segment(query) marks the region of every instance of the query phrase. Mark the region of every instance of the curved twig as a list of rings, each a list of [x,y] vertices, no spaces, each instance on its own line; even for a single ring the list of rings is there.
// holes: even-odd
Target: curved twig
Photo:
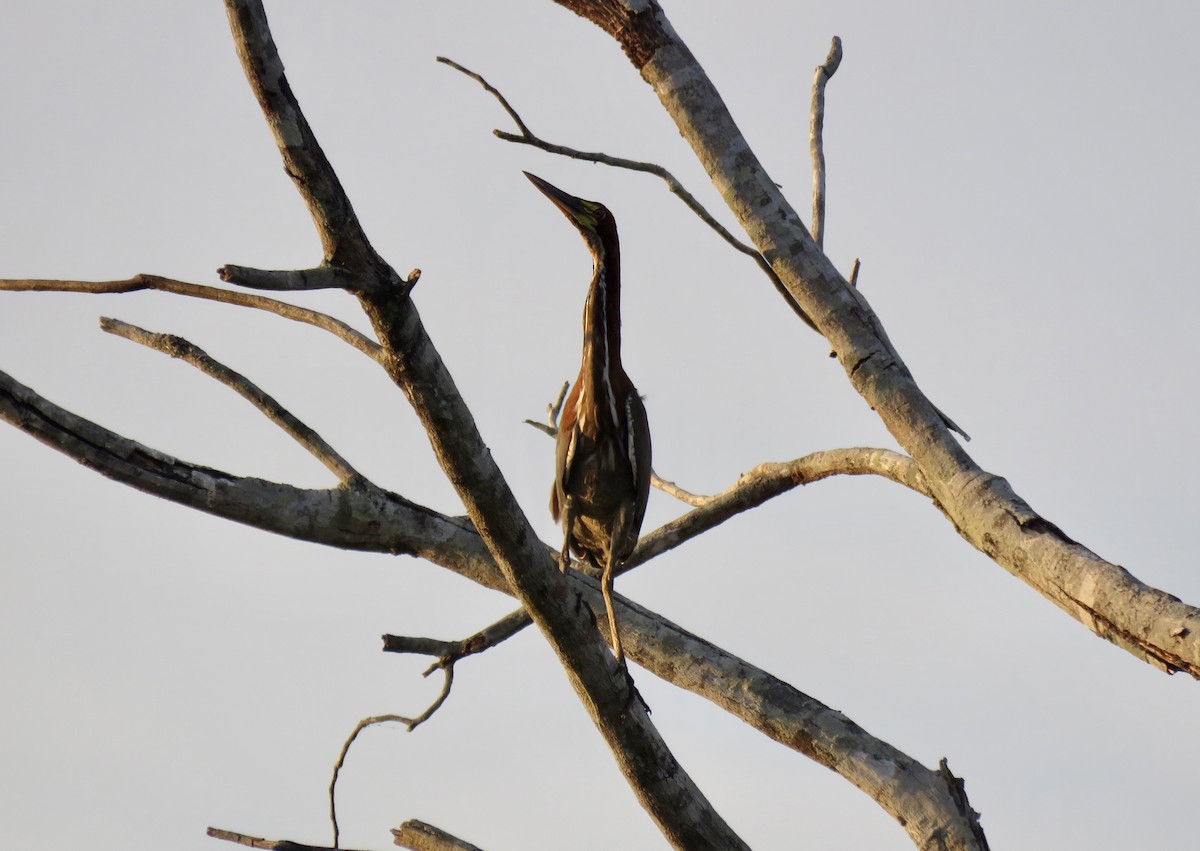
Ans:
[[[367,717],[359,721],[352,732],[344,742],[335,763],[332,778],[328,789],[329,811],[333,835],[333,847],[337,848],[339,844],[340,832],[337,818],[336,805],[336,788],[342,768],[348,755],[349,749],[360,733],[368,727],[386,723],[398,723],[411,724],[413,720],[403,716],[392,714]]]
[[[449,694],[453,683],[453,664],[445,668],[446,674],[442,690],[436,699],[421,715],[411,719],[405,716],[390,714],[369,717],[359,721],[352,732],[345,741],[336,760],[328,790],[329,810],[333,836],[333,847],[337,848],[339,844],[340,832],[337,816],[336,801],[336,790],[339,778],[350,748],[360,733],[368,727],[386,723],[404,723],[410,733],[427,720],[443,705]]]

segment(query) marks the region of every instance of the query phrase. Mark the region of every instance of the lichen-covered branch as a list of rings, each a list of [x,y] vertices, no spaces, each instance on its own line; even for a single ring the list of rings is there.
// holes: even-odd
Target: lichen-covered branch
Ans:
[[[850,287],[819,247],[745,139],[704,70],[674,30],[656,0],[628,4],[609,0],[556,0],[596,24],[615,39],[656,94],[758,250],[830,342],[852,384],[918,466],[935,501],[964,538],[1099,635],[1165,672],[1183,671],[1200,678],[1200,610],[1146,584],[1069,538],[1016,495],[1005,480],[981,469],[951,434],[952,424],[923,393],[859,288]]]

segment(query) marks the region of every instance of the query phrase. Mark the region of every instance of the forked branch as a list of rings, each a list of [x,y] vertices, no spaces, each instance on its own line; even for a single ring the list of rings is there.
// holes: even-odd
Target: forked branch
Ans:
[[[422,423],[442,467],[508,583],[555,650],[571,682],[641,802],[673,845],[695,849],[745,847],[678,763],[639,704],[630,705],[627,681],[615,671],[610,653],[590,621],[567,602],[567,588],[547,549],[540,543],[487,448],[470,412],[422,323],[405,284],[371,248],[346,197],[288,85],[260,0],[225,0],[244,71],[274,132],[285,166],[307,202],[325,248],[327,264],[349,270],[357,279],[355,291],[386,351],[382,362],[393,381],[405,394]]]

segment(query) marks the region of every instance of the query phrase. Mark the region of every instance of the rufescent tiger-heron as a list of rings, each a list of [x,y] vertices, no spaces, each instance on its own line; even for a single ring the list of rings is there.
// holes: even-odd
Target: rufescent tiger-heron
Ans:
[[[602,571],[602,587],[614,653],[619,665],[625,664],[611,595],[615,569],[633,553],[646,509],[651,479],[651,441],[646,412],[638,392],[623,368],[621,357],[620,314],[620,260],[617,230],[612,214],[602,204],[577,198],[526,172],[526,176],[579,230],[592,253],[594,269],[584,307],[582,361],[579,374],[561,410],[555,456],[555,476],[550,499],[551,514],[565,529],[560,568],[565,572],[569,564],[569,550]]]

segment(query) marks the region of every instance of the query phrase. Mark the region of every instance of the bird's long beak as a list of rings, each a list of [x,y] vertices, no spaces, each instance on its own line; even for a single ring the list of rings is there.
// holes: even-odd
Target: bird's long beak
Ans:
[[[593,210],[588,207],[590,203],[564,192],[543,179],[528,172],[523,172],[528,179],[566,215],[574,222],[580,225],[594,226],[595,214]]]

